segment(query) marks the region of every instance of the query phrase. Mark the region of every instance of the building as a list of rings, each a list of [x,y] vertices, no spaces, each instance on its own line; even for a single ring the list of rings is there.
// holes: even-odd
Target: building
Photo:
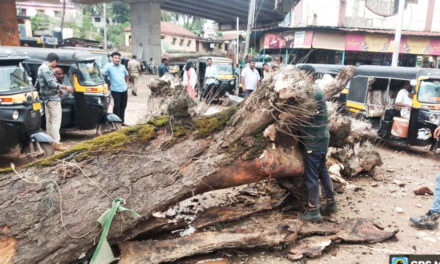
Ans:
[[[257,48],[260,53],[276,54],[291,63],[303,61],[318,63],[351,64],[366,64],[389,65],[392,57],[392,52],[397,48],[394,42],[395,26],[398,20],[397,11],[398,0],[301,0],[291,11],[279,26],[270,28],[262,28],[252,33],[258,40]],[[437,58],[440,54],[440,17],[433,14],[440,14],[440,1],[430,0],[407,0],[404,15],[402,38],[400,50],[399,64],[405,66],[426,66],[432,62],[439,65]]]
[[[62,0],[60,0],[59,3],[49,3],[41,1],[29,1],[23,2],[17,1],[16,4],[18,15],[32,17],[38,14],[44,14],[50,17],[55,18],[59,18],[61,19],[63,11],[63,7]],[[78,6],[74,4],[72,0],[65,0],[65,19],[67,20],[74,19],[82,16],[81,10]]]
[[[162,55],[168,53],[191,53],[210,54],[221,55],[226,53],[224,41],[220,39],[213,39],[201,38],[185,28],[179,25],[174,23],[161,21],[161,39]],[[127,47],[131,46],[131,27],[129,26],[124,29],[125,35],[125,44]]]

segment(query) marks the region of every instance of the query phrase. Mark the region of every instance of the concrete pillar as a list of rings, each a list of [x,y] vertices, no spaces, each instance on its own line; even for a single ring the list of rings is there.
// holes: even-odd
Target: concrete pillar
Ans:
[[[161,41],[160,18],[160,3],[149,1],[143,1],[130,4],[131,14],[131,30],[132,52],[135,55],[139,58],[148,59],[151,57],[154,59],[155,64],[159,64],[161,57]]]
[[[2,15],[0,17],[0,46],[20,46],[19,38],[18,23],[16,12],[16,5],[15,0],[0,0],[0,10],[2,11]]]

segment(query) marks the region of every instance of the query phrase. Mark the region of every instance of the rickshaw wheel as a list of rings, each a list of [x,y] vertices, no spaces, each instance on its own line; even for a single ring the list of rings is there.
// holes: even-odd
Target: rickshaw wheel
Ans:
[[[31,142],[23,148],[22,152],[25,156],[26,154],[26,159],[30,162],[36,161],[36,160],[48,157],[54,154],[54,150],[50,142]],[[34,150],[33,154],[32,150]],[[33,146],[30,145],[32,144]]]
[[[122,124],[118,122],[103,122],[105,123],[101,123],[97,128],[96,133],[97,135],[101,135],[112,132],[120,130],[122,126]]]

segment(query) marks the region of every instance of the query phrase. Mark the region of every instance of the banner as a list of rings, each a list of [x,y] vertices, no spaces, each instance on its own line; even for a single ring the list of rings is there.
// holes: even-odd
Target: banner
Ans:
[[[294,31],[289,31],[287,32],[267,33],[265,34],[264,39],[264,48],[267,49],[276,49],[289,48],[293,48],[294,35]]]
[[[350,51],[356,51],[379,52],[389,52],[390,48],[390,42],[393,37],[385,35],[363,34],[357,34],[347,33],[345,43],[345,50]]]
[[[400,50],[401,53],[413,54],[422,55],[440,55],[440,39],[421,38],[409,37],[403,37],[401,41]]]
[[[345,50],[350,51],[384,52],[391,53],[395,50],[394,36],[392,35],[359,34],[347,33],[345,43]],[[400,45],[400,53],[420,55],[440,55],[440,38],[434,39],[436,38],[403,36]]]
[[[294,48],[310,48],[311,46],[313,35],[313,31],[289,31],[285,32],[267,33],[264,36],[264,49],[273,49]]]

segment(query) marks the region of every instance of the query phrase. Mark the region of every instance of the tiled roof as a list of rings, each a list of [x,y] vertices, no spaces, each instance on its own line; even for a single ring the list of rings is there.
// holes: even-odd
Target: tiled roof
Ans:
[[[190,38],[198,38],[195,34],[181,26],[174,23],[161,21],[161,34],[173,36],[176,36]],[[130,32],[132,27],[128,26],[127,26],[124,30],[126,32]]]

